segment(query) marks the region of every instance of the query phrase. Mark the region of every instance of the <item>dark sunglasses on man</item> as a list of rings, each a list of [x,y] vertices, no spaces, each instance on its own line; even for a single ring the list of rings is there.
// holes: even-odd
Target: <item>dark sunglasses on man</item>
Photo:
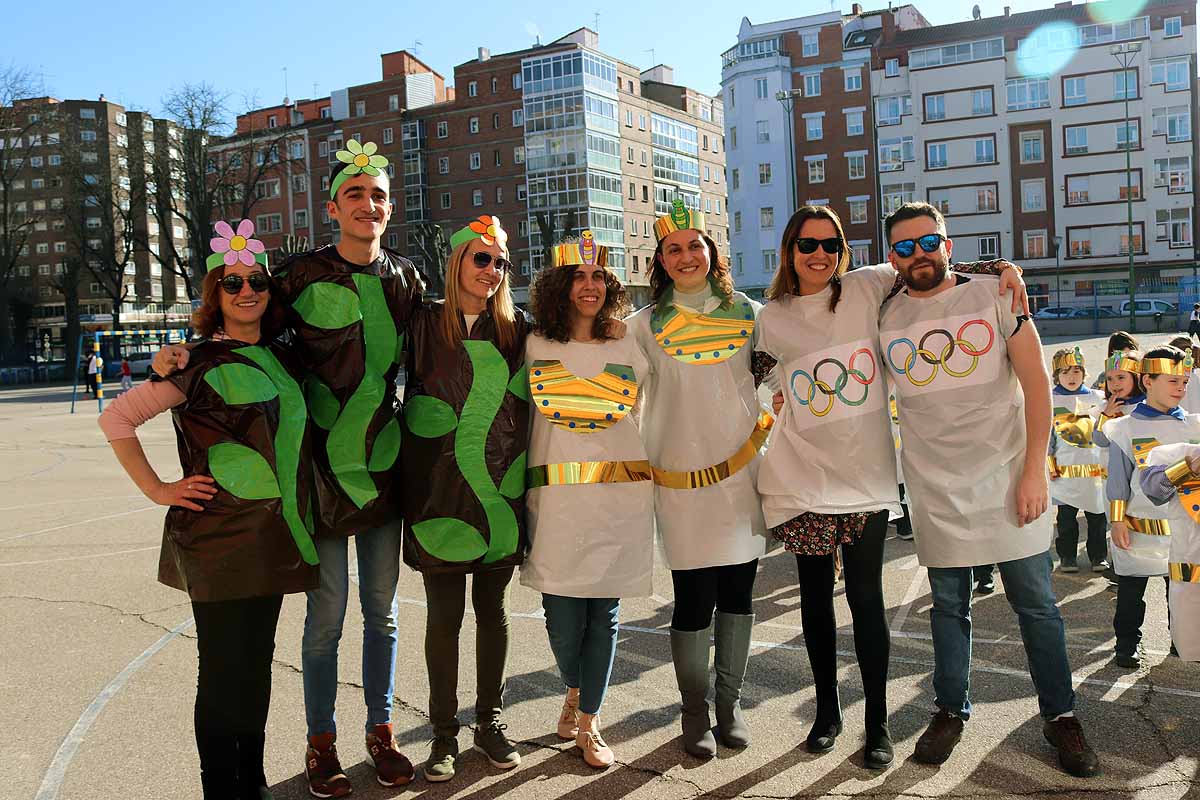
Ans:
[[[803,254],[813,254],[819,245],[826,254],[833,255],[837,255],[842,252],[844,244],[841,238],[837,237],[831,237],[823,239],[819,239],[808,237],[804,237],[796,239],[795,246],[798,251]]]
[[[925,253],[932,253],[938,250],[947,237],[939,233],[932,233],[913,239],[907,239],[894,242],[890,247],[899,256],[905,258],[912,257],[918,244]]]
[[[224,276],[220,281],[220,286],[227,294],[236,295],[241,291],[244,283],[248,283],[252,290],[259,293],[267,291],[270,286],[268,277],[263,272],[254,272],[244,279],[242,275],[232,274]]]
[[[502,273],[506,273],[510,271],[512,267],[512,263],[502,257],[493,257],[490,253],[483,251],[479,251],[474,254],[473,261],[476,267],[480,269],[486,269],[494,260],[496,269]]]

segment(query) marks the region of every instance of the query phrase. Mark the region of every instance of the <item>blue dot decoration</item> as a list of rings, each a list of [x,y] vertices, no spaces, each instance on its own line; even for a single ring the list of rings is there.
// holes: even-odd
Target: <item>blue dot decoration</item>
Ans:
[[[609,413],[607,414],[606,415],[606,419],[610,421],[613,420],[613,414]],[[594,424],[593,422],[593,426],[594,428]]]
[[[1193,504],[1192,509],[1194,511],[1200,511],[1200,505]]]
[[[576,427],[576,423],[574,422],[568,422],[569,428],[573,428],[572,429]]]
[[[623,411],[624,411],[626,407],[625,406],[624,404],[618,404],[618,410]]]
[[[743,329],[740,331],[740,335],[745,336],[749,335],[748,334],[747,330]]]
[[[730,344],[728,347],[729,350],[732,351],[736,349],[736,347],[734,344]]]
[[[694,353],[694,358],[698,360],[701,358],[701,354],[697,353],[695,355]]]
[[[627,380],[628,378],[627,374],[622,374],[621,377],[622,380]]]
[[[561,417],[560,412],[556,412],[558,411],[554,412],[554,418],[557,419]]]
[[[536,388],[537,388],[538,391],[542,391],[544,387],[543,384],[538,384]]]
[[[713,354],[714,358],[720,358],[722,354],[718,351],[714,351]]]
[[[676,351],[676,355],[682,355],[683,353],[682,349],[677,349]]]
[[[623,392],[624,395],[627,396],[630,394],[630,390],[628,389],[624,389]]]
[[[534,374],[535,376],[539,376],[542,374],[541,370],[535,370]]]
[[[751,320],[753,316],[749,315],[745,315],[744,318],[746,320]]]
[[[543,400],[542,402],[544,407],[548,406],[549,404],[548,400]],[[557,413],[556,411],[556,415],[557,417]]]
[[[664,345],[669,345],[670,343],[670,339],[665,337],[663,341]]]
[[[589,428],[594,429],[596,428],[596,424],[594,422],[590,422],[592,423],[589,423]]]

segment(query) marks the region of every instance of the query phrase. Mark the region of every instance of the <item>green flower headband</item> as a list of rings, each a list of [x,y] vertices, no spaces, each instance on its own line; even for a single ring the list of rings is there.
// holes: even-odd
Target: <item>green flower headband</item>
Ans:
[[[377,154],[377,146],[373,141],[361,145],[356,139],[350,139],[346,144],[346,149],[336,151],[335,156],[337,160],[347,165],[333,179],[330,186],[330,199],[336,199],[337,191],[344,182],[355,175],[362,174],[373,176],[379,176],[389,163],[388,158]]]

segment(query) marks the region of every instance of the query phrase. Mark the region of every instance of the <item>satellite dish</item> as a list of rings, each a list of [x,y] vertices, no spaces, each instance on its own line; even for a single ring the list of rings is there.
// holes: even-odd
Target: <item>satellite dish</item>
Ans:
[[[972,16],[974,20],[979,20],[981,17],[981,10],[978,4],[973,6],[972,12]]]

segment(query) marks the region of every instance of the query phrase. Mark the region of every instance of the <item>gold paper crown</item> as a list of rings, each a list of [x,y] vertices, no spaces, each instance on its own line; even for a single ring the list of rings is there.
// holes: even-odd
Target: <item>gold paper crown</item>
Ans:
[[[666,236],[675,231],[693,229],[706,233],[704,214],[699,211],[688,209],[681,198],[673,201],[671,213],[657,219],[654,226],[656,241],[661,242]]]
[[[1137,374],[1141,373],[1141,361],[1138,357],[1130,355],[1129,351],[1115,353],[1105,361],[1105,370],[1119,370]]]
[[[586,229],[581,233],[580,242],[561,244],[554,246],[554,260],[555,266],[561,267],[587,265],[606,267],[608,258],[609,250],[606,246],[596,244],[592,231]]]
[[[1084,360],[1080,348],[1076,347],[1074,351],[1058,355],[1053,358],[1053,371],[1056,372],[1073,367],[1077,367],[1084,368]]]
[[[1144,375],[1158,375],[1189,376],[1194,366],[1192,357],[1189,353],[1184,359],[1178,361],[1168,358],[1151,358],[1142,360],[1140,366],[1140,373]]]

